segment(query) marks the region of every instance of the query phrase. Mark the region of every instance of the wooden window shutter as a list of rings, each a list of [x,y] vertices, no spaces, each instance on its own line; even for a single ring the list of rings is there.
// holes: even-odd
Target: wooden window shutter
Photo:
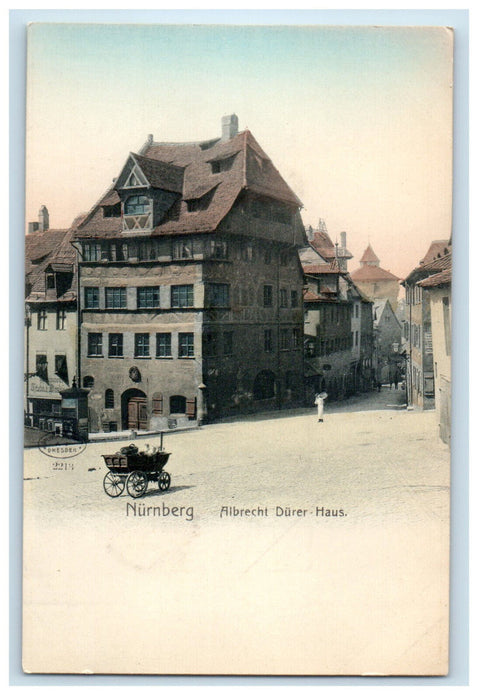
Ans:
[[[162,415],[163,413],[163,395],[161,394],[155,394],[152,400],[152,411],[153,415]]]
[[[186,399],[186,415],[190,418],[195,418],[196,412],[196,398],[191,398],[193,399]]]

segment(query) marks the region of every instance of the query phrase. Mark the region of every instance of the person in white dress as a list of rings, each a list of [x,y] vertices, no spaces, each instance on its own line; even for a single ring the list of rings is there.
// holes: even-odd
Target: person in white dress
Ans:
[[[323,422],[324,403],[325,399],[324,394],[317,394],[315,398],[315,405],[317,405],[318,418],[318,422]]]

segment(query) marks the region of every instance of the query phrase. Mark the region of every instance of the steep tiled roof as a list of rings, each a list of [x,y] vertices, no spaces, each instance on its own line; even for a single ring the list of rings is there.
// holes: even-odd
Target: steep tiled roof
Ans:
[[[313,231],[313,238],[309,241],[311,246],[323,257],[329,261],[336,257],[336,250],[334,245],[327,232],[322,230],[318,231]]]
[[[442,266],[442,270],[431,275],[419,282],[419,286],[426,288],[439,286],[442,285],[448,285],[451,283],[452,269],[452,258],[451,254],[447,254],[440,259],[433,260],[433,264],[437,267],[437,263]]]
[[[418,283],[420,287],[421,286],[426,288],[435,287],[443,285],[449,285],[451,282],[451,269],[444,271],[440,273],[437,273],[425,279]]]
[[[55,235],[51,238],[56,240],[56,245],[47,256],[44,257],[40,263],[34,266],[27,278],[27,281],[31,288],[27,301],[32,302],[45,300],[46,286],[45,273],[49,267],[54,271],[63,272],[73,272],[70,287],[61,297],[55,299],[55,301],[74,301],[76,298],[76,276],[77,272],[76,259],[76,252],[71,244],[75,230],[71,229],[69,230],[63,230],[61,237]],[[46,231],[43,235],[45,236],[50,232]]]
[[[404,281],[407,283],[412,284],[418,280],[423,279],[437,273],[447,270],[451,270],[452,258],[451,252],[435,258],[426,263],[420,265],[413,269],[409,274]]]
[[[245,190],[281,201],[296,208],[300,207],[301,203],[248,130],[245,130],[227,141],[217,140],[193,143],[148,143],[142,150],[142,155],[133,155],[153,185],[162,188],[165,181],[179,189],[180,174],[183,174],[182,189],[182,198],[179,206],[171,208],[170,214],[152,231],[152,235],[166,235],[214,231],[229,212],[241,191]],[[120,201],[113,187],[95,205],[83,223],[78,226],[77,238],[102,237],[118,237],[124,233],[121,217],[104,217],[100,206]],[[195,211],[188,211],[187,200],[202,196],[205,192],[212,192],[211,199],[206,208],[199,208]],[[228,161],[221,172],[213,173],[212,162]]]
[[[354,282],[358,282],[392,280],[399,280],[399,278],[392,273],[379,267],[368,265],[364,265],[364,266],[355,270],[350,273]]]
[[[434,240],[431,244],[425,256],[420,262],[420,264],[426,264],[432,261],[436,258],[448,253],[450,248],[448,240]]]
[[[62,241],[68,229],[50,229],[46,231],[27,234],[25,237],[25,261],[32,265],[37,264],[52,252]]]
[[[331,263],[321,264],[303,264],[303,272],[306,274],[315,274],[313,275],[322,274],[337,274],[341,272],[337,265],[335,261]]]
[[[360,261],[362,263],[379,263],[380,261],[378,257],[377,257],[370,244],[369,244],[365,250]]]

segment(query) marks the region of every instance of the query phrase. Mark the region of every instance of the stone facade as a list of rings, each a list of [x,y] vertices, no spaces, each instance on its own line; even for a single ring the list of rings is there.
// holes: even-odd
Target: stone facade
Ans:
[[[248,131],[238,133],[233,119],[223,127],[223,139],[193,144],[155,144],[150,138],[139,156],[131,153],[115,185],[78,227],[75,236],[82,250],[79,265],[81,319],[81,385],[89,390],[90,428],[92,432],[127,429],[161,429],[168,425],[186,425],[192,420],[205,421],[239,413],[297,405],[303,402],[302,273],[297,250],[306,242],[299,211],[300,204]]]

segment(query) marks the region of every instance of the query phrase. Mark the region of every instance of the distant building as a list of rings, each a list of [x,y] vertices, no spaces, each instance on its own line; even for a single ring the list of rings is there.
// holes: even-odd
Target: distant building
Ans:
[[[387,270],[381,269],[379,260],[369,243],[360,261],[360,267],[350,273],[353,281],[367,297],[375,301],[388,299],[393,310],[397,308],[398,295],[399,291],[399,278]]]
[[[348,260],[354,257],[347,248],[346,231],[340,232],[340,246],[337,241],[334,245],[328,233],[326,224],[324,220],[320,219],[317,229],[313,229],[310,225],[307,230],[307,236],[309,245],[318,253],[322,260],[328,263],[336,263],[338,268],[342,271],[347,271]]]
[[[322,246],[322,254],[316,247],[310,246],[300,251],[300,255],[304,273],[304,333],[306,394],[308,403],[312,403],[315,392],[326,391],[331,399],[342,398],[359,390],[371,389],[372,365],[372,304],[355,286],[347,273],[340,269],[335,258],[328,262],[321,256],[327,252]]]
[[[45,228],[49,220],[47,207],[41,206],[39,224],[29,224],[29,230],[34,231],[25,237],[26,324],[25,331],[25,423],[32,427],[61,432],[60,410],[61,400],[60,391],[68,388],[77,372],[77,336],[76,253],[71,244],[71,235],[70,231]]]
[[[424,408],[433,408],[435,404],[435,377],[434,354],[430,298],[430,290],[422,284],[423,280],[449,269],[451,262],[451,247],[448,243],[438,248],[433,241],[422,263],[413,270],[402,283],[406,291],[407,316],[404,325],[407,344],[408,365],[407,380],[407,392],[409,404]]]
[[[139,153],[130,153],[118,177],[76,230],[75,237],[81,249],[79,268],[81,317],[81,386],[89,389],[90,430],[159,429],[168,425],[187,425],[190,420],[211,420],[230,414],[295,405],[303,401],[302,272],[297,250],[305,245],[305,234],[300,215],[300,202],[249,131],[239,132],[236,114],[222,119],[222,136],[192,143],[157,143],[151,135]]]
[[[451,428],[451,352],[452,302],[451,279],[452,262],[451,255],[451,246],[447,245],[449,253],[442,257],[443,270],[427,277],[417,284],[429,294],[433,344],[433,350],[436,412],[440,437],[445,443],[450,444]]]
[[[395,314],[388,299],[376,301],[373,305],[373,320],[374,330],[376,379],[384,383],[394,382],[397,378],[401,379],[403,360],[401,354],[402,327]]]

